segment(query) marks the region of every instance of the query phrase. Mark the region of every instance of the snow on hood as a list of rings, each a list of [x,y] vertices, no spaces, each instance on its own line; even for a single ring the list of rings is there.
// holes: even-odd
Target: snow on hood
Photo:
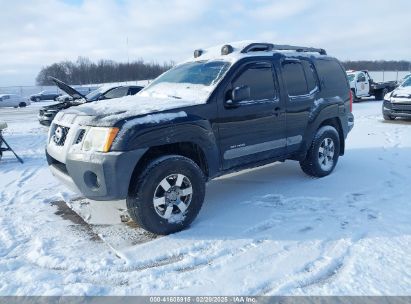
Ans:
[[[121,119],[142,115],[189,106],[192,106],[205,103],[205,99],[179,99],[172,97],[166,97],[158,93],[155,98],[153,94],[136,94],[136,95],[113,99],[96,101],[92,103],[82,105],[59,112],[65,114],[74,114],[78,116],[76,120],[77,123],[85,125],[102,126],[109,126]],[[60,114],[56,119],[60,118]]]
[[[401,86],[399,87],[393,91],[391,96],[394,97],[406,97],[406,98],[411,96],[411,86],[401,87]]]

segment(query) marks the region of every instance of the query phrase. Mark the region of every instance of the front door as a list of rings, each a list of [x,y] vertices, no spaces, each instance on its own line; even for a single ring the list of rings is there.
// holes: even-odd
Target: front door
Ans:
[[[356,93],[358,97],[363,96],[368,96],[369,94],[369,82],[367,79],[365,75],[365,73],[361,72],[357,74],[356,89]]]
[[[218,108],[219,114],[218,123],[221,158],[223,161],[223,169],[228,169],[249,163],[271,158],[276,157],[285,153],[286,141],[284,137],[285,129],[285,118],[283,105],[279,97],[276,74],[271,61],[248,62],[240,65],[234,74],[230,76],[229,81],[218,96]],[[234,106],[230,103],[233,89],[243,86],[248,86],[250,89],[250,97],[245,100],[235,104]]]

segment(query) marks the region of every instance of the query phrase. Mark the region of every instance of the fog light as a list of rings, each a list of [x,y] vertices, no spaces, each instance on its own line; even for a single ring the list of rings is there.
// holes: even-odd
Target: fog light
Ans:
[[[100,188],[100,184],[97,176],[94,172],[90,171],[86,171],[84,174],[84,181],[87,186],[93,190],[96,190]]]

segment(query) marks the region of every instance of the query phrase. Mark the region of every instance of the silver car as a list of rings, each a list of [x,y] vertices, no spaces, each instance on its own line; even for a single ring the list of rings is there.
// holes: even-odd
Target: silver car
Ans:
[[[27,99],[23,98],[23,97],[16,94],[0,94],[0,107],[12,107],[16,108],[19,107],[25,107],[30,104],[30,101]]]

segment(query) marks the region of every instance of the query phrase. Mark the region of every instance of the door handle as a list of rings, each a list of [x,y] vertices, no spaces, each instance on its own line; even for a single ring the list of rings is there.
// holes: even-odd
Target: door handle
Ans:
[[[281,112],[281,108],[279,107],[275,107],[273,111],[273,113],[277,118],[279,116]]]

